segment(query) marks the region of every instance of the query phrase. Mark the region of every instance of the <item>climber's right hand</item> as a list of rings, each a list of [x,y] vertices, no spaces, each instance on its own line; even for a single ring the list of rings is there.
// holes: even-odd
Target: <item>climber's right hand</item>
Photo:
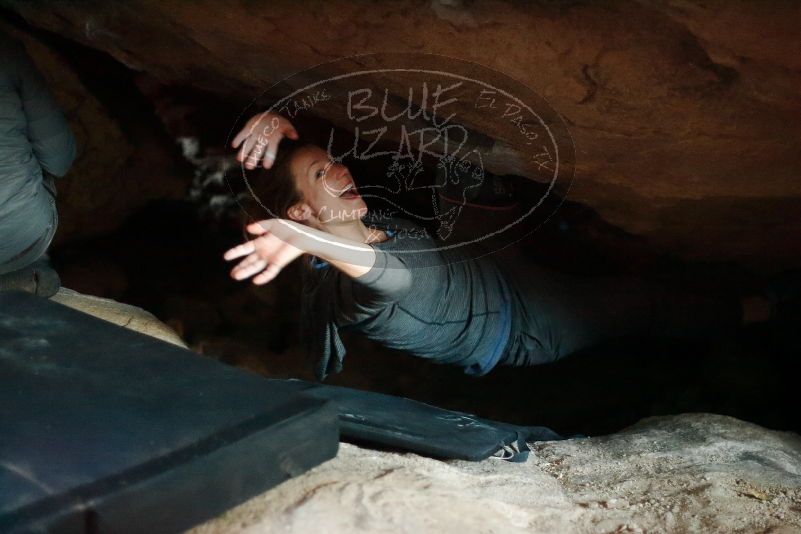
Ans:
[[[261,161],[265,169],[269,169],[273,164],[276,156],[279,143],[285,137],[295,140],[299,139],[298,133],[289,120],[276,113],[266,111],[252,117],[235,137],[232,142],[232,148],[240,148],[237,156],[237,160],[244,163],[245,168],[254,169]]]

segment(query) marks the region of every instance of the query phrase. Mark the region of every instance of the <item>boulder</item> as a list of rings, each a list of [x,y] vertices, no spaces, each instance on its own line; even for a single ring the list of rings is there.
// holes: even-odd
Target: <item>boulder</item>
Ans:
[[[50,299],[58,303],[115,324],[159,339],[184,348],[188,347],[176,332],[149,312],[135,306],[122,303],[109,299],[83,294],[67,288],[63,287]]]
[[[344,57],[371,52],[424,52],[478,63],[520,82],[545,99],[565,120],[575,146],[575,180],[561,192],[596,209],[607,222],[647,239],[665,251],[690,259],[732,260],[767,269],[798,262],[801,239],[801,180],[800,121],[790,119],[801,111],[801,8],[792,2],[700,1],[525,3],[500,0],[477,2],[435,0],[423,3],[373,3],[367,8],[356,0],[307,3],[273,2],[267,9],[246,1],[214,2],[144,1],[124,3],[8,0],[4,3],[33,24],[106,52],[134,70],[143,71],[163,82],[208,89],[231,100],[246,102],[295,72]],[[465,124],[488,141],[488,169],[527,175],[529,170],[508,159],[502,131],[465,110]],[[318,113],[334,122],[337,118],[323,106]],[[394,77],[386,76],[387,87],[393,87]]]

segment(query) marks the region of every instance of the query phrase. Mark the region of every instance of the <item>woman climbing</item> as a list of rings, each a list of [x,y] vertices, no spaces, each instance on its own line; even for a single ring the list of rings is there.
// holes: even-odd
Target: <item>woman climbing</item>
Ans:
[[[277,217],[252,223],[246,228],[255,238],[225,252],[225,260],[240,260],[230,273],[237,281],[251,277],[258,286],[272,281],[282,268],[303,254],[305,263],[301,309],[305,348],[318,358],[317,378],[341,371],[345,350],[338,333],[350,329],[386,346],[441,363],[460,366],[470,375],[484,375],[497,365],[529,366],[550,362],[607,339],[630,335],[685,336],[769,319],[772,303],[764,296],[722,298],[662,286],[631,277],[580,277],[554,272],[534,264],[501,265],[490,255],[477,256],[461,248],[443,248],[416,223],[399,218],[383,219],[371,215],[347,167],[331,159],[325,150],[311,144],[298,143],[298,133],[285,118],[272,114],[254,116],[232,142],[247,170],[262,165],[269,170],[267,191],[259,200]],[[278,144],[286,136],[290,145],[277,154]]]

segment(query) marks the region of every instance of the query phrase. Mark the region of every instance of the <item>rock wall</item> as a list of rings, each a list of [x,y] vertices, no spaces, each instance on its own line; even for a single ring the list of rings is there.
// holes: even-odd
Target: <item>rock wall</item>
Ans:
[[[165,83],[190,84],[244,102],[293,72],[344,56],[383,51],[427,52],[478,62],[522,82],[546,99],[567,123],[576,146],[576,176],[568,197],[594,207],[606,221],[647,239],[664,250],[692,259],[732,259],[767,268],[796,263],[801,253],[801,149],[801,6],[791,2],[624,0],[613,2],[412,1],[371,3],[368,9],[355,0],[320,2],[273,2],[267,7],[244,0],[221,3],[210,1],[71,2],[3,0],[2,4],[22,15],[28,22],[106,52],[133,69],[146,72]],[[470,126],[493,137],[481,123]]]
[[[159,130],[160,126],[153,113],[153,125],[141,119],[127,123],[116,112],[120,109],[131,108],[131,103],[120,97],[111,108],[88,87],[80,74],[70,62],[72,55],[59,48],[59,42],[0,19],[0,29],[23,43],[29,56],[48,82],[48,86],[69,122],[77,142],[77,157],[67,176],[57,181],[59,218],[59,228],[55,238],[55,244],[107,234],[118,228],[126,218],[154,199],[182,198],[191,180],[191,170],[176,169],[175,161],[180,158],[172,140]]]

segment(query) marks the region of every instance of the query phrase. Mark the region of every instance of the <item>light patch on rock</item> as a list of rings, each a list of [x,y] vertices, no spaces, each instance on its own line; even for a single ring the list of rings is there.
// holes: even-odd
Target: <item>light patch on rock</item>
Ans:
[[[188,347],[177,333],[149,312],[135,306],[122,303],[109,299],[83,294],[67,288],[62,287],[51,299],[53,301],[120,326],[145,334],[184,348]]]

